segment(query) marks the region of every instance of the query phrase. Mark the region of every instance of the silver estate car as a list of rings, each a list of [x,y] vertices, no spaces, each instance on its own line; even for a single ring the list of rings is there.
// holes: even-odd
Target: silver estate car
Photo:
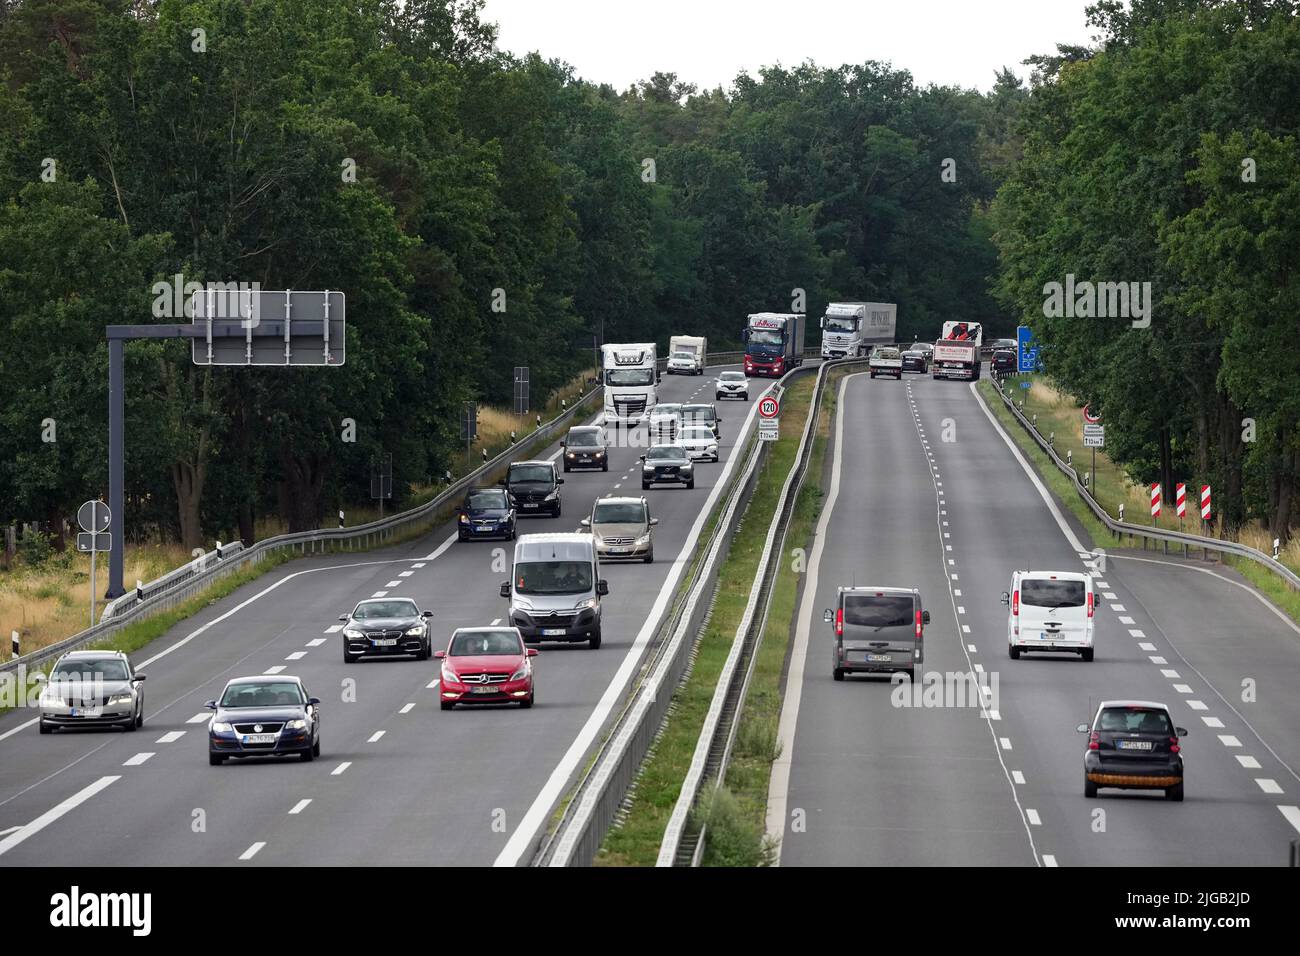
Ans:
[[[142,684],[147,676],[135,672],[126,654],[119,651],[87,650],[69,652],[60,657],[51,671],[40,694],[39,732],[46,735],[56,729],[72,727],[118,726],[132,732],[143,726],[144,696]]]

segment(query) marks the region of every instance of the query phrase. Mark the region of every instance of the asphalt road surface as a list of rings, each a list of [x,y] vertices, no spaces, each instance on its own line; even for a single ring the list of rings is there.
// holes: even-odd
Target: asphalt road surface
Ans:
[[[554,807],[590,750],[634,673],[694,543],[741,430],[752,426],[752,407],[763,389],[757,381],[749,401],[721,403],[723,461],[698,464],[696,489],[660,485],[645,493],[657,518],[655,564],[602,564],[611,592],[604,600],[603,646],[543,644],[536,660],[537,705],[527,712],[512,705],[439,711],[436,683],[439,662],[402,658],[343,664],[337,616],[371,595],[409,596],[434,612],[435,647],[444,647],[453,628],[503,620],[508,609],[497,588],[507,577],[511,542],[457,542],[451,523],[416,541],[365,554],[298,559],[276,569],[180,624],[131,658],[146,675],[146,724],[142,731],[101,730],[39,735],[29,710],[0,717],[0,865],[186,865],[517,864],[527,861]],[[322,699],[322,758],[242,761],[208,767],[205,704],[233,677],[277,672],[302,677],[309,692]],[[613,492],[640,495],[638,447],[613,448],[610,471],[565,474],[562,518],[521,518],[520,533],[576,530],[597,496]],[[698,377],[663,376],[662,401],[712,401],[715,368]],[[537,456],[556,456],[556,445]]]
[[[828,497],[810,558],[781,720],[782,757],[774,770],[767,829],[781,840],[781,865],[1286,865],[1289,841],[1300,836],[1300,697],[1300,631],[1230,569],[1097,542],[1108,552],[1103,570],[1080,526],[1035,480],[967,384],[908,375],[903,382],[847,377],[827,484]],[[925,671],[971,675],[989,689],[988,697],[966,693],[966,706],[898,707],[887,678],[851,676],[836,684],[831,675],[831,628],[821,620],[839,585],[917,586],[932,617],[925,636]],[[1183,740],[1187,797],[1181,805],[1153,792],[1103,790],[1095,800],[1083,796],[1082,757],[1087,740],[1075,731],[1106,697],[1163,700],[1190,735]],[[1032,655],[1012,662],[1006,652],[1006,609],[999,601],[1014,568],[1095,570],[1098,601],[1094,662],[1067,655]]]

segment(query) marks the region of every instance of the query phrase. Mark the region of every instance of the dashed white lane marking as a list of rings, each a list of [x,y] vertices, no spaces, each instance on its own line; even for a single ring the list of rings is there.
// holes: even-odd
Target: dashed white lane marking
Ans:
[[[399,572],[399,578],[403,578],[408,577],[413,575],[413,571],[407,570],[409,571],[405,571]]]
[[[316,647],[322,645],[326,643],[326,638],[316,638],[306,643],[305,647]]]
[[[407,714],[415,707],[415,703],[411,702],[408,702],[400,709],[399,714]]]
[[[963,624],[962,629],[963,633],[967,633],[967,634],[971,632],[970,626]]]
[[[1163,665],[1169,663],[1165,657],[1157,655],[1152,655],[1149,659],[1151,663],[1159,665]]]
[[[951,579],[955,581],[958,580],[958,576],[955,572],[951,575]]]
[[[1191,699],[1186,702],[1189,708],[1195,711],[1203,711],[1208,710],[1207,704],[1199,700]]]
[[[1177,683],[1173,685],[1176,692],[1183,694],[1188,694],[1192,693],[1192,690],[1188,684]]]
[[[378,598],[387,597],[388,591],[386,590],[380,590],[372,594],[372,598]]]
[[[178,731],[171,731],[166,733],[155,741],[160,744],[172,743],[182,738],[186,733],[186,731],[180,730]]]
[[[0,856],[31,837],[121,778],[120,775],[103,776],[66,799],[30,823],[9,834],[0,841]]]
[[[1116,593],[1107,591],[1108,592],[1103,592],[1103,598],[1107,600],[1113,600],[1117,597]]]
[[[399,580],[392,580],[394,581],[387,582],[384,587],[389,588],[395,588],[400,586],[402,582]]]
[[[324,632],[328,634],[336,633],[342,629],[344,625],[342,624],[335,624],[326,628]]]
[[[266,845],[265,841],[260,841],[252,844],[238,859],[244,861],[251,860]]]
[[[155,755],[154,752],[140,752],[127,759],[122,765],[125,766],[138,766],[143,764]]]
[[[1000,745],[1003,750],[1013,750],[1012,745],[1009,737],[1001,737],[999,740]]]
[[[1177,670],[1167,668],[1163,668],[1161,671],[1162,676],[1168,679],[1178,679],[1180,676]]]
[[[412,568],[419,569],[425,567],[425,562],[419,562],[412,564]]]
[[[1149,642],[1143,642],[1138,645],[1141,650],[1149,652],[1156,650],[1156,646]]]
[[[330,774],[336,776],[343,774],[351,765],[351,761],[345,761],[338,765]]]
[[[974,663],[973,666],[975,673],[983,673],[984,669],[982,665],[978,663]]]
[[[267,675],[275,675],[281,673],[286,669],[284,665],[277,665],[266,669],[263,673]]]
[[[1130,629],[1129,632],[1131,637],[1140,638],[1145,638],[1146,636],[1143,630],[1139,629]]]
[[[972,653],[978,653],[978,648],[973,644],[967,644],[968,651]]]
[[[1012,776],[1015,783],[1021,785],[1025,784],[1025,778],[1023,772],[1016,770],[1012,772]]]
[[[1114,603],[1110,605],[1110,606],[1113,611],[1118,612],[1125,612],[1126,608],[1123,604]]]
[[[297,651],[286,656],[285,661],[295,661],[303,658],[307,655],[305,651]]]
[[[960,589],[954,589],[953,592],[954,596],[958,597],[962,597],[962,593]]]
[[[195,724],[208,722],[212,716],[212,712],[206,710],[205,712],[199,713],[190,718],[185,722],[188,724]]]
[[[1096,586],[1104,589],[1109,587],[1108,583],[1104,581],[1096,581]],[[1105,595],[1108,600],[1113,599],[1114,595],[1110,594]]]
[[[1300,808],[1291,804],[1286,806],[1279,806],[1278,809],[1297,831],[1300,831]]]
[[[1267,778],[1255,778],[1255,781],[1265,793],[1272,794],[1280,794],[1284,792],[1282,788],[1277,784],[1275,780]]]
[[[1243,768],[1250,769],[1260,769],[1260,765],[1258,761],[1255,757],[1247,755],[1237,755],[1236,759]]]
[[[1120,615],[1118,619],[1121,624],[1128,625],[1133,625],[1135,622],[1132,617]]]
[[[966,612],[964,606],[958,606],[957,610],[959,614],[965,614]]]
[[[1218,738],[1225,747],[1241,747],[1242,745],[1239,739],[1234,735],[1219,735]]]
[[[492,627],[500,624],[502,619],[498,618],[495,618],[491,623]]]
[[[367,743],[373,743],[378,741],[385,735],[386,731],[381,730],[376,732],[368,739]]]
[[[426,689],[436,689],[439,683],[439,679],[435,679],[426,685]]]
[[[1059,866],[1054,855],[1044,854],[1042,858],[1045,867],[1055,868]]]
[[[1031,825],[1037,826],[1041,825],[1041,819],[1037,811],[1034,809],[1027,808],[1025,812],[1028,820]]]
[[[982,716],[987,715],[988,719],[996,721],[1000,721],[1001,718],[999,710],[989,710],[986,712],[982,712]]]
[[[304,798],[297,803],[293,808],[288,811],[289,815],[299,815],[306,807],[312,803],[312,798]]]
[[[1220,719],[1216,717],[1207,716],[1203,716],[1202,719],[1205,725],[1211,728],[1222,728],[1225,726]]]

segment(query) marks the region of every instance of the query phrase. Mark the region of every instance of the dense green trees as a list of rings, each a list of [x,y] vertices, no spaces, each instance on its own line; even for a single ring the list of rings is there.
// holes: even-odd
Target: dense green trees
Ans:
[[[1138,0],[1127,7],[1109,0],[1089,9],[1105,46],[1095,51],[1063,50],[1061,57],[1039,57],[1041,78],[1020,112],[1024,156],[1013,168],[992,210],[1001,257],[1000,295],[1037,332],[1053,378],[1106,415],[1108,450],[1140,481],[1162,481],[1170,498],[1174,480],[1214,485],[1217,509],[1230,526],[1260,516],[1284,540],[1291,521],[1300,450],[1300,330],[1296,318],[1300,219],[1296,138],[1300,112],[1300,24],[1293,1]],[[1134,328],[1127,318],[1045,317],[1045,283],[1064,282],[1068,273],[1080,281],[1151,282],[1155,305],[1150,328]]]

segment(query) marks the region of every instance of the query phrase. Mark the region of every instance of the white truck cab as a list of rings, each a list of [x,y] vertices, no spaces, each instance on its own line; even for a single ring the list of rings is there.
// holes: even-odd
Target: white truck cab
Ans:
[[[633,344],[608,344],[602,346],[602,379],[604,387],[604,424],[608,425],[633,427],[648,420],[650,412],[657,403],[657,385],[659,378],[655,343],[637,343]]]

